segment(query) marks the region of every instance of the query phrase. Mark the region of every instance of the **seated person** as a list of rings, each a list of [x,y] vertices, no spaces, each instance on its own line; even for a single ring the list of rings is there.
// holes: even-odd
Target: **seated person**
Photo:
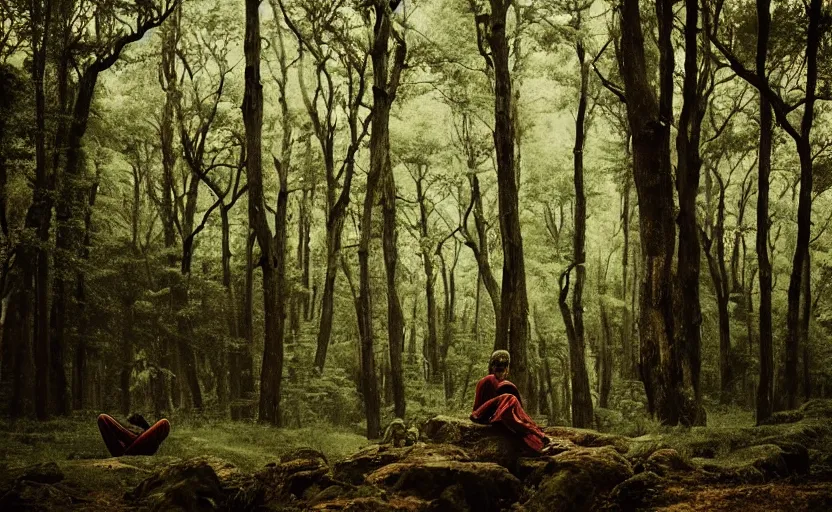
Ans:
[[[541,453],[545,445],[549,445],[551,441],[534,421],[528,415],[522,408],[522,401],[517,387],[506,379],[509,372],[510,355],[506,350],[497,350],[492,354],[489,365],[489,374],[477,383],[474,406],[470,418],[474,422],[482,424],[495,424],[500,423],[510,431],[521,437],[526,445],[536,452]]]
[[[140,414],[134,414],[128,418],[128,422],[142,429],[140,433],[134,433],[107,414],[101,414],[98,418],[98,426],[106,446],[113,457],[118,457],[124,455],[154,455],[161,444],[166,438],[170,431],[170,424],[167,419],[161,419],[151,427]]]

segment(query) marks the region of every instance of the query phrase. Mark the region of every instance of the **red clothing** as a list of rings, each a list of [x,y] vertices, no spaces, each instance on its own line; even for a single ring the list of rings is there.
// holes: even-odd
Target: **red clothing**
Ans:
[[[112,456],[117,457],[124,455],[154,455],[169,433],[170,425],[167,419],[160,420],[140,435],[131,432],[125,428],[117,421],[109,415],[101,414],[98,418],[98,426],[107,447]]]
[[[491,424],[500,423],[513,432],[521,436],[526,444],[536,452],[540,452],[543,446],[544,433],[528,415],[523,409],[519,392],[515,385],[507,380],[500,381],[492,374],[481,379],[477,385],[474,406],[470,418],[474,422],[484,424]]]

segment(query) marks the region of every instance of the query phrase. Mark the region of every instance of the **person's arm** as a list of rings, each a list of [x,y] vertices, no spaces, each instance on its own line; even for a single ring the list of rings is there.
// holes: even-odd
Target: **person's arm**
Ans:
[[[498,396],[502,394],[509,394],[515,396],[522,407],[523,402],[519,391],[516,386],[512,382],[505,380],[498,385],[496,391],[496,395]]]
[[[490,374],[480,380],[477,384],[476,388],[475,399],[472,411],[475,411],[484,403],[495,396],[495,388],[493,378]]]

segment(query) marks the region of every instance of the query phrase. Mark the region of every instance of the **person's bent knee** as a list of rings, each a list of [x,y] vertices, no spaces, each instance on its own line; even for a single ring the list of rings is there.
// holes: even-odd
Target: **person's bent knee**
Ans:
[[[166,419],[163,418],[156,423],[153,428],[163,434],[164,438],[168,435],[170,431],[170,422]]]

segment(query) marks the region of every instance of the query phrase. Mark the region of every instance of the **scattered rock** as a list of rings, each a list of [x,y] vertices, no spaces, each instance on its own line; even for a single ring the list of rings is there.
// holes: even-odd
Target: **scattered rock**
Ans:
[[[17,478],[18,481],[27,481],[45,484],[53,484],[61,481],[65,478],[63,473],[55,462],[48,462],[27,467],[23,469],[21,473]]]
[[[310,448],[300,448],[280,456],[280,462],[283,463],[299,459],[309,460],[320,459],[325,465],[328,464],[326,456],[320,451]]]
[[[767,419],[760,422],[760,425],[775,425],[791,423],[796,423],[804,418],[803,412],[796,410],[789,411],[779,411],[773,414]]]
[[[284,457],[285,462],[269,466],[257,472],[254,476],[263,492],[262,500],[266,503],[288,499],[301,499],[311,497],[334,483],[329,474],[329,469],[323,457],[316,453],[307,452],[306,456],[311,458],[298,458]]]
[[[36,512],[49,512],[69,509],[75,504],[79,502],[78,498],[74,496],[65,489],[54,485],[28,480],[19,480],[10,488],[0,494],[0,510]]]
[[[654,451],[646,460],[643,465],[644,471],[653,472],[660,476],[664,476],[671,472],[682,471],[690,471],[694,469],[687,461],[685,461],[675,449],[667,448]]]
[[[630,448],[630,441],[627,437],[611,434],[605,434],[592,430],[558,426],[543,428],[547,435],[554,438],[567,440],[578,446],[587,447],[597,447],[608,446],[612,447],[619,453],[623,454],[628,452]]]
[[[660,493],[660,488],[662,484],[662,480],[659,475],[651,471],[645,471],[634,476],[617,485],[610,494],[609,501],[622,510],[634,510],[640,508],[647,507],[652,500]]]

